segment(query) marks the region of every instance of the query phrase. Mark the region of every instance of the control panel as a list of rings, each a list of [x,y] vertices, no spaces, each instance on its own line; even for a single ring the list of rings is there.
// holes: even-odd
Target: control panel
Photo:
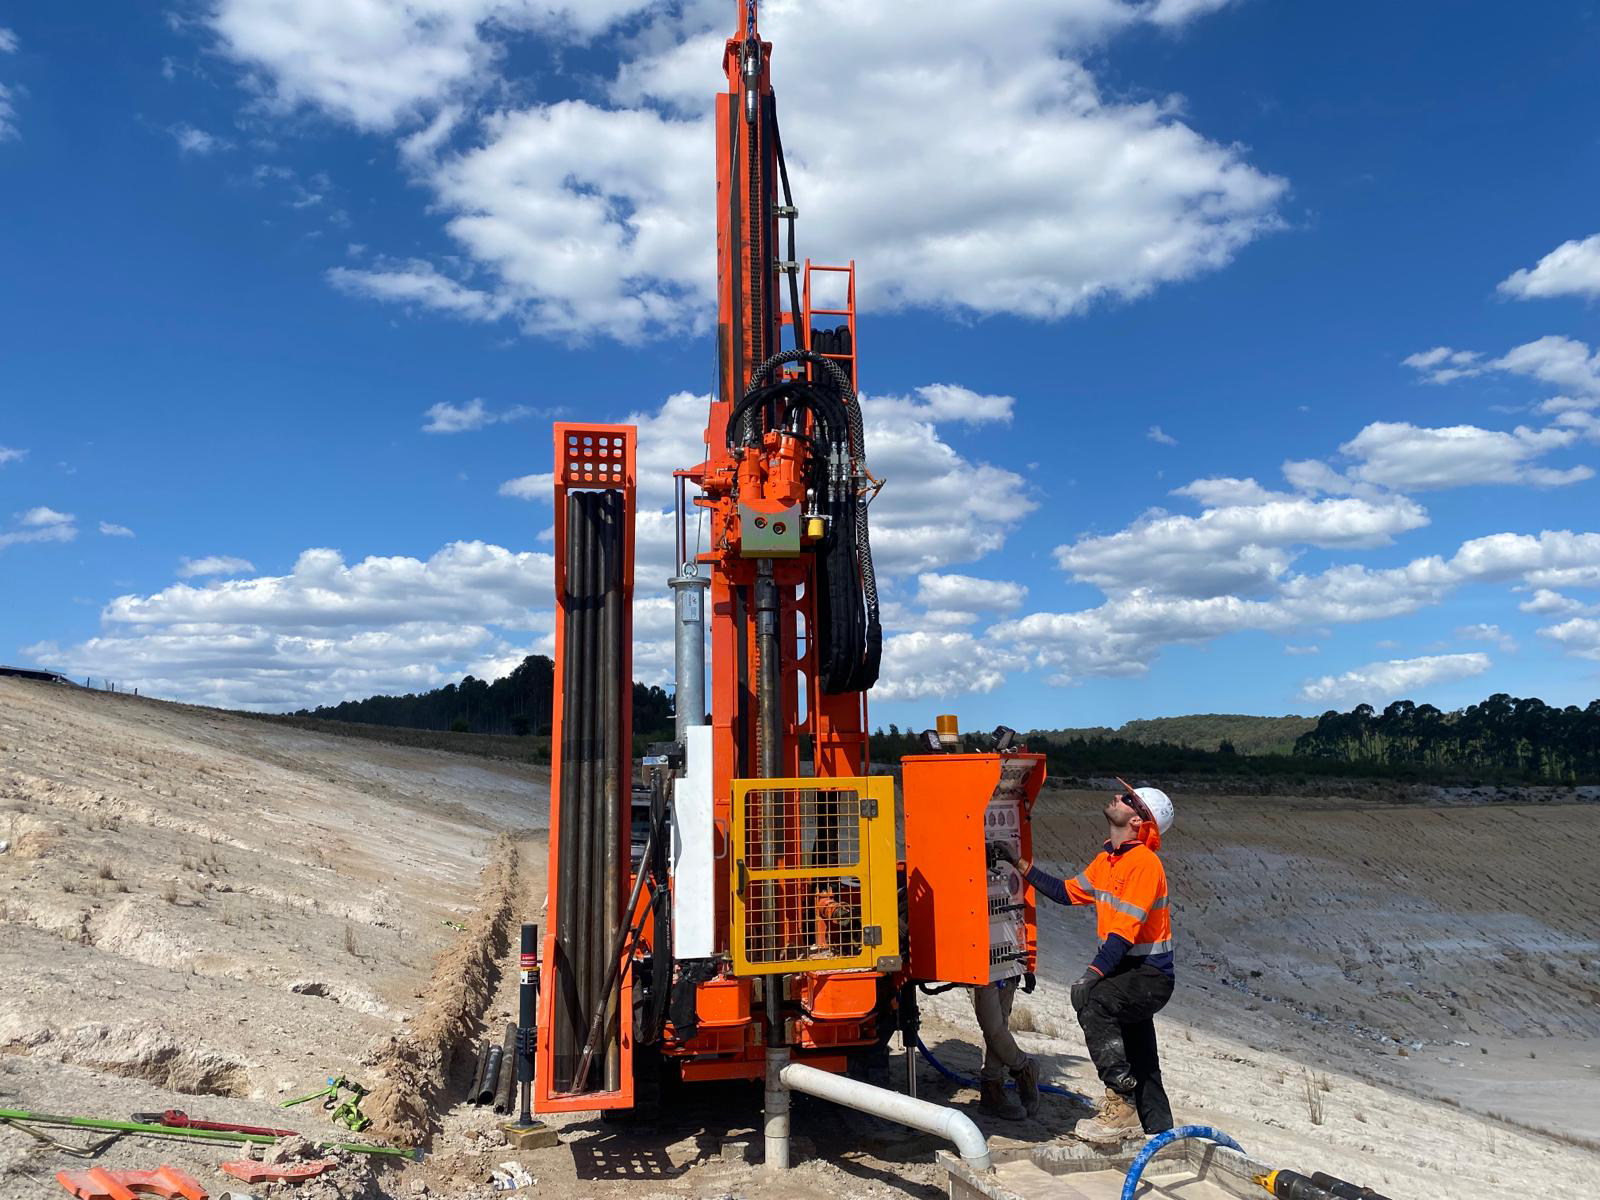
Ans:
[[[1024,899],[1025,881],[1017,869],[1004,860],[988,861],[987,844],[1006,844],[1020,859],[1024,854],[1023,836],[1025,784],[1034,764],[1009,757],[1002,760],[1000,781],[990,799],[984,816],[986,852],[991,981],[1024,974],[1028,969],[1030,943],[1027,930],[1028,907]]]
[[[1037,940],[1032,896],[1018,871],[1003,860],[991,862],[989,843],[1005,843],[1021,858],[1032,855],[1031,809],[1046,775],[1042,754],[1001,752],[974,754],[929,754],[902,758],[908,928],[908,968],[913,979],[981,985],[1034,970]]]

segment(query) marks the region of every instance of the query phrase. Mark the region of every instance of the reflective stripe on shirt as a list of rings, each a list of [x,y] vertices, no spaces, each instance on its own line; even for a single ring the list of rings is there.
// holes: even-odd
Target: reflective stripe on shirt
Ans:
[[[1138,943],[1132,944],[1127,952],[1127,957],[1142,956],[1170,952],[1173,946],[1172,938],[1159,941]]]

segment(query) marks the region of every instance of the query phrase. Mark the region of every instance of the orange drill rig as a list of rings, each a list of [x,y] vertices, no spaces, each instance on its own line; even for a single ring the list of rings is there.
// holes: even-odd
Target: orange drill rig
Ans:
[[[884,1053],[894,1032],[914,1037],[916,981],[984,984],[1031,970],[1034,950],[1032,895],[1006,864],[991,864],[985,842],[1007,837],[1029,853],[1027,814],[1044,778],[1043,757],[1023,753],[937,754],[906,761],[906,861],[898,861],[894,777],[869,771],[866,696],[878,677],[882,638],[866,512],[878,485],[868,470],[857,388],[855,267],[802,264],[794,253],[794,208],[755,0],[743,0],[723,57],[728,89],[717,98],[718,389],[710,404],[704,462],[677,472],[676,742],[646,759],[647,786],[634,801],[628,697],[635,447],[632,426],[556,425],[557,637],[550,868],[537,1043],[536,1108],[545,1112],[647,1107],[663,1073],[685,1081],[766,1078],[768,1157],[787,1154],[787,1080],[808,1078],[790,1067],[837,1073]],[[704,724],[705,625],[712,651],[710,724]],[[690,550],[689,514],[700,508],[705,548]]]

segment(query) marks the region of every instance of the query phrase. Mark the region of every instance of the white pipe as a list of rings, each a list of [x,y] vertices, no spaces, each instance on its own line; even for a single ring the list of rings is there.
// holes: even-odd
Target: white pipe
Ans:
[[[789,1065],[790,1052],[787,1046],[768,1046],[766,1053],[765,1099],[765,1119],[764,1128],[765,1150],[764,1164],[768,1169],[786,1170],[789,1166],[790,1097],[788,1088],[783,1081],[782,1074]]]
[[[953,1143],[963,1159],[976,1170],[988,1171],[992,1166],[987,1140],[972,1120],[959,1111],[798,1063],[790,1063],[777,1072],[783,1086],[945,1138]],[[770,1137],[767,1151],[771,1154]]]

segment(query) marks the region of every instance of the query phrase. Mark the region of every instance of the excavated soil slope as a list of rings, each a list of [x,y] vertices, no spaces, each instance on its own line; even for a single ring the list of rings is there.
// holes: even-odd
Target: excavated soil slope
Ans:
[[[481,1005],[488,984],[462,985],[466,967],[503,948],[506,903],[487,924],[474,912],[514,867],[504,832],[544,829],[549,779],[542,769],[305,733],[209,710],[0,678],[0,921],[0,1106],[126,1119],[131,1111],[179,1107],[197,1116],[304,1127],[327,1138],[333,1128],[317,1105],[278,1111],[275,1101],[311,1091],[337,1073],[377,1087],[389,1062],[375,1053],[425,1015],[420,1044],[435,1048],[451,1010]],[[0,1128],[1,1195],[44,1163],[29,1138]],[[392,1098],[377,1094],[367,1104],[398,1133],[411,1131]],[[428,988],[436,959],[463,966],[439,987]],[[11,1194],[42,1194],[31,1183]]]
[[[759,1090],[737,1085],[683,1090],[657,1130],[561,1117],[562,1146],[517,1154],[500,1145],[491,1113],[464,1105],[461,1043],[502,1027],[516,1000],[505,970],[511,926],[540,915],[548,777],[530,767],[309,733],[202,709],[0,679],[0,1066],[0,1106],[118,1117],[162,1108],[330,1135],[325,1112],[276,1105],[342,1072],[377,1089],[366,1104],[391,1136],[428,1135],[429,1162],[401,1167],[354,1163],[296,1193],[305,1200],[385,1195],[489,1196],[488,1168],[518,1158],[549,1196],[939,1197],[945,1189],[930,1162],[937,1143],[801,1097],[794,1110],[796,1171],[774,1179],[744,1161],[759,1150]],[[1180,992],[1158,1023],[1178,1117],[1222,1126],[1257,1157],[1305,1171],[1327,1169],[1394,1195],[1490,1200],[1514,1188],[1549,1196],[1600,1195],[1596,1081],[1595,930],[1600,918],[1594,873],[1569,869],[1550,885],[1553,848],[1567,864],[1597,861],[1600,807],[1567,805],[1401,808],[1351,800],[1179,798],[1180,821],[1167,846],[1179,949]],[[1083,1094],[1096,1090],[1065,990],[1093,949],[1089,913],[1046,910],[1039,990],[1017,1001],[1017,1026],[1052,1081]],[[1097,795],[1050,792],[1038,809],[1041,856],[1075,870],[1098,842]],[[84,1165],[0,1126],[0,1197],[51,1195],[55,1170]],[[928,1001],[922,1036],[947,1065],[970,1075],[978,1064],[970,1006],[959,990]],[[102,1156],[113,1167],[185,1164],[216,1194],[225,1188],[215,1164],[237,1152],[127,1138]],[[1035,1121],[981,1121],[998,1145],[1060,1137],[1085,1110],[1069,1097],[1049,1096]],[[970,1106],[976,1093],[922,1065],[922,1096]]]

